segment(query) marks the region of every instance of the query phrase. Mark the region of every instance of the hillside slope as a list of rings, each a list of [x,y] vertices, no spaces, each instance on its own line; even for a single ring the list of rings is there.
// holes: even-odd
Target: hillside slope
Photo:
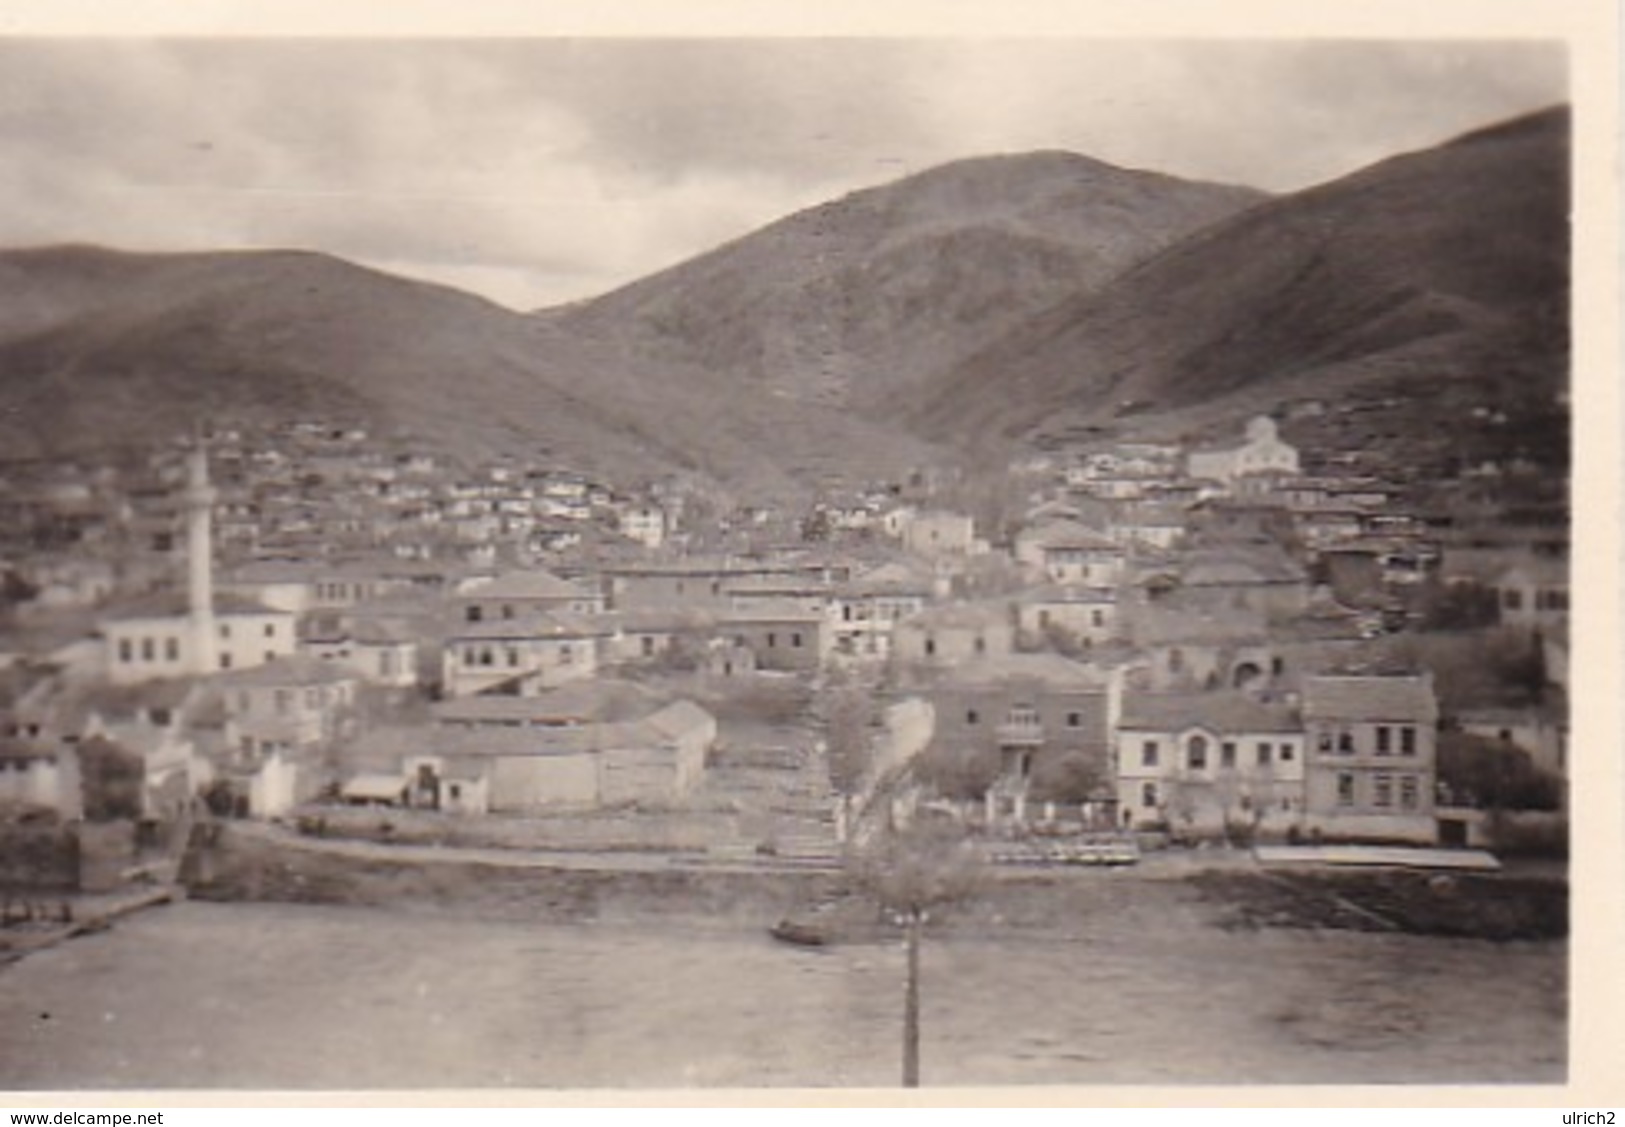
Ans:
[[[726,245],[579,307],[543,314],[585,338],[618,338],[642,356],[684,360],[797,400],[859,407],[907,391],[920,376],[954,363],[1032,314],[1099,285],[1178,238],[1265,198],[1254,190],[1188,182],[1156,174],[1128,171],[1069,153],[1043,152],[958,161],[800,212]]]
[[[891,403],[892,413],[932,440],[959,444],[983,436],[1044,442],[1143,423],[1201,429],[1294,400],[1376,398],[1392,417],[1367,421],[1373,434],[1424,444],[1437,437],[1438,412],[1485,400],[1551,402],[1567,375],[1569,116],[1559,108],[1477,132],[1427,151],[1392,158],[1329,184],[1268,202],[1193,235],[1113,281],[1099,293],[1078,296],[1024,322],[995,344],[941,374],[925,397]]]
[[[670,363],[655,371],[603,346],[460,292],[383,275],[321,255],[293,252],[137,255],[70,246],[0,254],[0,440],[14,455],[68,450],[125,438],[161,438],[188,428],[198,416],[247,420],[323,415],[361,418],[410,429],[454,450],[541,453],[622,479],[686,469],[771,490],[821,471],[825,463],[917,460],[922,452],[839,416],[740,391],[718,375]]]

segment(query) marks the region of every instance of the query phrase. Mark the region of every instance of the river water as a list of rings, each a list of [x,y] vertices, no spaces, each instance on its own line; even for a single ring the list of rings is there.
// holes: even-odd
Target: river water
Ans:
[[[534,924],[371,908],[190,902],[149,912],[0,969],[0,1089],[158,1088],[343,1089],[891,1086],[898,1080],[903,957],[896,944],[800,950],[772,942],[758,929],[698,919]],[[927,939],[923,959],[923,1072],[925,1084],[1561,1083],[1565,1073],[1565,944],[1504,944],[1339,932],[1222,930],[1174,904],[1175,911],[1095,919],[1075,928],[954,931]]]

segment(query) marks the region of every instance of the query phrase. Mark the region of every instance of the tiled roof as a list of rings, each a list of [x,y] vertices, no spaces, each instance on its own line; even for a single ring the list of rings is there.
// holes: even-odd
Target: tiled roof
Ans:
[[[465,727],[444,724],[433,731],[435,751],[450,756],[502,757],[507,756],[554,756],[592,754],[608,750],[659,747],[712,722],[708,713],[690,702],[680,701],[639,720],[569,726]]]
[[[1258,732],[1302,732],[1302,722],[1295,710],[1284,704],[1262,702],[1241,693],[1225,692],[1198,693],[1151,693],[1129,694],[1124,697],[1119,728],[1176,733],[1193,727],[1201,727],[1218,734],[1236,734]]]
[[[953,628],[962,629],[973,629],[1010,624],[1012,620],[1008,604],[998,602],[949,603],[927,608],[904,620],[900,625],[929,629]]]
[[[1163,602],[1134,607],[1131,616],[1131,632],[1138,645],[1150,645],[1209,642],[1236,643],[1264,640],[1268,632],[1262,615],[1258,612],[1221,604],[1215,601],[1189,596],[1183,592]]]
[[[188,599],[184,592],[161,592],[139,598],[105,611],[102,616],[103,621],[122,621],[183,618],[189,614]],[[256,600],[226,592],[216,591],[213,600],[213,613],[219,617],[239,615],[271,615],[292,617],[291,613],[274,609]]]
[[[644,717],[667,704],[670,699],[667,695],[636,682],[612,678],[584,678],[561,686],[537,697],[528,699],[528,703],[554,717],[601,721],[617,721]]]
[[[1057,604],[1072,605],[1108,605],[1117,603],[1117,591],[1111,588],[1085,587],[1060,584],[1049,584],[1024,591],[1018,597],[1018,601],[1027,605],[1053,605]]]
[[[1303,689],[1303,714],[1306,720],[1341,720],[1406,721],[1431,724],[1437,720],[1437,702],[1431,686],[1420,676],[1346,675],[1320,675],[1305,678]]]
[[[603,636],[610,632],[610,625],[595,618],[542,611],[534,611],[517,615],[510,619],[495,619],[472,623],[459,621],[451,630],[451,641],[484,640],[496,640],[579,639]]]
[[[1188,554],[1181,570],[1182,580],[1186,586],[1228,585],[1242,583],[1293,583],[1306,581],[1305,570],[1280,551],[1260,546],[1237,546],[1202,550]]]
[[[317,562],[302,560],[255,560],[244,564],[227,572],[219,578],[222,585],[248,585],[298,583],[307,583],[313,581],[320,566]]]
[[[1521,581],[1547,587],[1567,587],[1570,582],[1569,560],[1539,556],[1531,554],[1524,560],[1508,568],[1497,576],[1496,585],[1506,585],[1517,581]]]
[[[216,685],[233,688],[248,687],[305,687],[343,683],[357,680],[357,673],[344,666],[307,655],[297,654],[277,658],[262,665],[217,674],[214,680]]]
[[[947,674],[943,683],[954,685],[986,685],[1018,680],[1036,681],[1052,687],[1085,690],[1104,687],[1105,677],[1095,668],[1052,653],[1014,653],[977,658],[957,664]]]
[[[778,622],[797,623],[816,623],[824,620],[825,616],[821,611],[810,609],[803,603],[787,599],[751,599],[749,604],[723,612],[720,619],[724,623],[774,623]]]
[[[643,608],[639,607],[605,613],[594,617],[607,628],[619,630],[626,633],[657,633],[704,632],[717,626],[717,616],[714,612],[686,607],[661,608],[657,607]]]
[[[1042,523],[1024,530],[1017,535],[1018,543],[1032,543],[1046,550],[1085,550],[1115,553],[1122,553],[1121,546],[1101,533],[1077,521],[1061,519]]]
[[[464,600],[483,600],[507,598],[520,599],[548,599],[561,600],[591,598],[598,593],[584,585],[565,580],[544,570],[508,572],[489,581],[466,589],[458,597]]]

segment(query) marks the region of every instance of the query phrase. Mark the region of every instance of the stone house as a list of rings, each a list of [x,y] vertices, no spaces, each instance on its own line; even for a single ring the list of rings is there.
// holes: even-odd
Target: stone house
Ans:
[[[1078,756],[1094,767],[1100,779],[1100,800],[1108,800],[1112,791],[1110,778],[1109,693],[1105,678],[1091,668],[1053,654],[1008,654],[964,662],[936,682],[927,693],[934,715],[933,746],[998,755],[1000,772],[987,798],[991,816],[1026,821],[1035,774],[1063,757]]]
[[[536,697],[489,697],[447,702],[436,708],[432,753],[406,765],[416,804],[454,807],[465,813],[520,812],[558,806],[594,806],[678,802],[699,782],[717,733],[715,718],[690,700],[666,701],[625,683],[599,682]]]
[[[1266,702],[1232,690],[1208,693],[1126,693],[1114,732],[1119,819],[1122,826],[1143,828],[1157,823],[1181,833],[1216,834],[1238,824],[1278,835],[1299,824],[1304,816],[1305,788],[1304,727],[1295,707],[1282,702]]]
[[[1023,592],[1015,601],[1020,641],[1025,646],[1041,646],[1060,633],[1084,648],[1100,645],[1115,639],[1118,630],[1117,593],[1111,589],[1050,584]]]
[[[882,564],[836,586],[830,594],[830,613],[835,653],[861,660],[885,661],[890,655],[892,635],[897,623],[923,611],[936,597],[946,594],[946,582],[920,568],[901,563]]]
[[[547,688],[596,674],[599,644],[611,631],[603,622],[574,615],[533,611],[528,614],[460,622],[448,638],[442,656],[442,691],[449,697],[477,694],[521,678],[534,678]]]
[[[1015,536],[1013,552],[1016,561],[1042,573],[1052,582],[1076,586],[1113,587],[1121,581],[1124,573],[1125,547],[1110,537],[1075,521],[1055,520],[1024,529]]]
[[[1014,651],[1015,617],[1009,604],[1001,599],[982,602],[952,603],[930,607],[895,624],[892,633],[892,659],[901,668],[945,668],[964,661],[1009,655]]]
[[[1314,675],[1303,679],[1302,712],[1307,740],[1305,822],[1310,831],[1337,838],[1368,838],[1433,842],[1438,834],[1434,819],[1438,707],[1430,674],[1350,673]]]

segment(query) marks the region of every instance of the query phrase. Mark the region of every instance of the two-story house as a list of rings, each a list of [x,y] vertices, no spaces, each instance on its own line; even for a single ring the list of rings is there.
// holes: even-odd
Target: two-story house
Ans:
[[[1434,818],[1438,705],[1429,673],[1386,674],[1351,673],[1307,676],[1303,681],[1302,712],[1307,741],[1305,821],[1309,829],[1329,837],[1398,839],[1425,842],[1435,841],[1437,831]]]
[[[1105,678],[1089,667],[1053,654],[1009,654],[965,662],[950,671],[930,689],[928,696],[934,714],[933,745],[955,750],[996,753],[1001,770],[987,797],[991,816],[1026,821],[1035,775],[1061,758],[1078,757],[1090,765],[1102,781],[1098,799],[1109,802],[1112,791],[1109,761],[1109,691]]]
[[[536,611],[486,619],[482,611],[477,620],[458,622],[446,642],[442,660],[442,691],[448,696],[464,696],[482,692],[524,677],[549,688],[596,674],[599,642],[613,633],[613,627],[592,617]]]
[[[1305,766],[1303,723],[1295,708],[1281,702],[1265,702],[1235,691],[1189,693],[1125,693],[1114,734],[1119,819],[1126,828],[1162,824],[1179,833],[1212,834],[1240,824],[1256,830],[1283,832],[1303,819]]]
[[[1076,586],[1114,587],[1121,581],[1124,571],[1125,547],[1108,536],[1075,521],[1053,520],[1023,529],[1015,538],[1013,552],[1016,561],[1041,572],[1052,582]]]

